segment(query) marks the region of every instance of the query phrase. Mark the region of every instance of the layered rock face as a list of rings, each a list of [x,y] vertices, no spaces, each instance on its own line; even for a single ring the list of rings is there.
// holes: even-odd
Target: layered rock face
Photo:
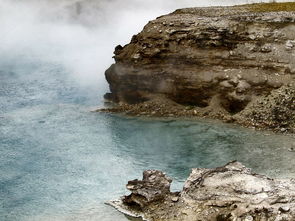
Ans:
[[[253,5],[246,6],[180,9],[168,15],[162,16],[148,23],[144,28],[142,32],[134,36],[129,44],[123,47],[118,45],[115,51],[115,63],[106,72],[106,78],[110,85],[110,92],[105,97],[114,101],[129,104],[137,104],[154,100],[157,104],[147,106],[151,109],[144,111],[142,107],[133,110],[134,114],[142,112],[152,112],[156,115],[163,116],[174,114],[184,116],[197,115],[237,121],[250,126],[273,128],[290,131],[294,130],[294,113],[295,43],[295,12],[290,11],[274,12],[255,12]],[[165,103],[162,99],[174,104],[167,107],[160,107],[158,104]],[[123,107],[120,111],[128,109],[132,111],[132,105]],[[177,113],[173,113],[173,105],[179,109]]]
[[[127,187],[132,193],[128,196],[122,197],[122,199],[110,202],[110,204],[122,212],[129,215],[137,217],[142,217],[146,220],[155,221],[238,221],[272,221],[295,220],[295,184],[294,180],[276,180],[260,175],[253,173],[239,162],[231,162],[224,166],[212,169],[193,169],[181,192],[172,193],[169,191],[171,179],[163,173],[159,171],[145,171],[143,181],[136,180],[128,182]]]

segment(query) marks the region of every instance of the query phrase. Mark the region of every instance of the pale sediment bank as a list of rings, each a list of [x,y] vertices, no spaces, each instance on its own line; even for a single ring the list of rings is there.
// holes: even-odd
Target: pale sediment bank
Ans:
[[[131,191],[131,195],[125,196],[118,200],[112,201],[109,204],[124,214],[135,217],[141,217],[145,220],[154,221],[232,221],[272,221],[295,220],[295,196],[294,179],[272,179],[265,176],[254,173],[239,162],[230,162],[224,166],[212,169],[203,169],[199,168],[193,169],[181,192],[170,192],[170,185],[172,181],[165,173],[155,170],[150,170],[144,171],[142,180],[137,180],[129,181],[126,187]]]

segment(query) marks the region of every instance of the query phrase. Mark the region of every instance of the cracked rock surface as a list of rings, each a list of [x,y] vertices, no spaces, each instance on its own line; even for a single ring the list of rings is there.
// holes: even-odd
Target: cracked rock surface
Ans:
[[[106,72],[106,78],[109,83],[111,93],[105,94],[106,98],[119,104],[115,107],[105,111],[124,112],[133,115],[162,116],[197,116],[221,119],[230,122],[234,121],[250,127],[264,128],[286,132],[294,132],[295,124],[294,118],[288,116],[295,115],[294,101],[295,63],[295,11],[259,12],[253,10],[251,5],[243,6],[196,8],[180,9],[149,22],[139,34],[133,36],[131,42],[123,47],[119,45],[115,50],[115,63]]]
[[[170,192],[170,187],[171,179],[162,172],[154,170],[149,170],[144,172],[143,180],[139,180],[129,181],[127,187],[131,192],[130,196],[125,196],[118,200],[109,203],[122,212],[129,215],[142,218],[152,221],[221,221],[249,221],[253,220],[260,221],[272,221],[295,220],[295,181],[292,179],[287,180],[271,179],[265,176],[254,173],[239,162],[234,161],[229,163],[224,166],[212,169],[205,169],[199,168],[193,169],[181,192]]]

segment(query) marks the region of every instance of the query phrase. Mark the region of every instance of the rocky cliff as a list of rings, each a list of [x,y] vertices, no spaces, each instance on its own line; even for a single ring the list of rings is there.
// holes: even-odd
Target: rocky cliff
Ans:
[[[295,3],[282,3],[280,4],[261,4],[227,7],[193,8],[181,9],[152,21],[147,24],[141,32],[133,37],[130,43],[124,46],[117,46],[114,53],[115,63],[106,72],[106,78],[109,83],[111,93],[106,94],[105,98],[121,104],[107,111],[124,112],[136,115],[169,116],[202,116],[221,119],[232,122],[233,121],[249,126],[268,128],[275,130],[294,132],[295,128],[295,23]]]
[[[130,195],[109,203],[123,213],[136,217],[142,217],[146,220],[155,221],[256,221],[272,221],[295,220],[295,185],[294,180],[276,180],[260,175],[256,174],[238,162],[232,162],[224,166],[212,169],[194,169],[185,183],[182,191],[174,193],[170,192],[170,183],[173,181],[161,171],[151,170],[145,171],[143,175],[143,180],[137,180],[129,181],[126,188],[131,191]]]

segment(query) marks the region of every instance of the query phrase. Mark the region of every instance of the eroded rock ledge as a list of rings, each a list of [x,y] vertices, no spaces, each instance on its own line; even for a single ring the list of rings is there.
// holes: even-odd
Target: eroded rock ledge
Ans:
[[[201,116],[222,119],[230,122],[235,121],[243,125],[264,128],[269,128],[273,130],[294,132],[295,124],[295,22],[295,12],[290,9],[295,8],[295,3],[287,3],[286,8],[291,10],[286,11],[266,12],[259,9],[260,5],[251,5],[228,7],[197,8],[179,9],[172,13],[158,18],[148,23],[141,32],[133,37],[130,43],[124,46],[117,46],[114,53],[115,63],[106,72],[106,78],[110,85],[110,92],[104,96],[108,99],[117,102],[118,106],[104,111],[119,112],[124,112],[134,115],[163,116]]]
[[[193,169],[181,192],[170,192],[170,187],[171,179],[161,171],[151,170],[144,171],[143,176],[143,180],[137,180],[129,181],[126,188],[132,192],[129,196],[125,196],[118,200],[109,203],[122,212],[129,215],[142,218],[152,221],[250,221],[254,220],[259,221],[270,221],[295,220],[295,180],[275,180],[262,175],[256,174],[238,162],[231,162],[224,166],[212,169]]]

